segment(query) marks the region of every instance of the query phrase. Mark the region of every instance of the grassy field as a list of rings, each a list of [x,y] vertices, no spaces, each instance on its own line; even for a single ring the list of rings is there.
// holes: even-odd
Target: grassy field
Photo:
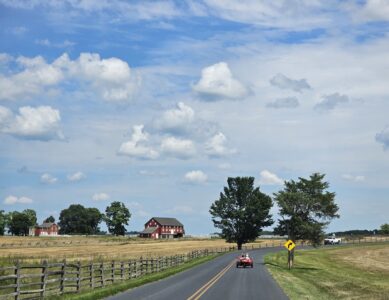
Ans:
[[[35,261],[43,259],[54,260],[63,260],[61,259],[86,261],[89,260],[114,260],[144,257],[149,257],[168,256],[178,254],[185,254],[193,250],[227,248],[237,245],[228,243],[221,239],[189,239],[167,240],[156,240],[135,238],[117,237],[81,237],[76,237],[0,237],[0,261],[3,265],[16,259],[21,259],[25,261]],[[274,243],[278,245],[284,241],[276,240],[258,240],[246,246],[272,245]]]
[[[270,272],[291,299],[389,299],[389,244],[373,244],[371,245],[365,245],[323,248],[316,250],[302,250],[296,251],[294,268],[289,271],[286,266],[287,258],[287,251],[283,251],[275,254],[270,254],[265,257],[265,262]]]

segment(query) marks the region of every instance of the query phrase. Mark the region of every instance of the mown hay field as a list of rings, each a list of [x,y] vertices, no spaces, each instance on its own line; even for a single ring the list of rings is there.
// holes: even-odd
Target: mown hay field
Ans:
[[[17,259],[21,259],[25,261],[37,261],[43,259],[47,259],[51,261],[56,261],[66,259],[70,261],[78,260],[82,261],[97,260],[118,260],[143,257],[150,257],[169,256],[179,254],[185,254],[194,250],[225,248],[236,246],[236,244],[227,243],[221,239],[194,239],[156,240],[135,238],[117,237],[87,237],[74,236],[70,237],[0,237],[0,259],[4,264],[8,261],[14,261]],[[258,239],[255,242],[244,245],[250,247],[279,245],[285,241],[281,240]]]
[[[383,244],[365,244],[336,247],[328,247],[316,250],[297,250],[295,257],[295,264],[291,271],[287,269],[287,258],[286,251],[267,255],[265,261],[268,268],[273,276],[284,290],[290,299],[384,299],[389,299],[389,243]]]

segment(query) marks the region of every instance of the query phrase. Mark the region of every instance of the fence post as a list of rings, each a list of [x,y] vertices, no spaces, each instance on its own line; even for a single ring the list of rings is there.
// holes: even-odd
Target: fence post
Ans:
[[[104,288],[105,284],[104,271],[104,263],[103,261],[100,265],[100,272],[101,282],[101,286],[103,286]]]
[[[79,260],[77,263],[76,271],[77,269],[76,273],[77,277],[77,286],[76,290],[77,288],[77,293],[79,293],[81,288],[81,263]]]
[[[15,300],[18,300],[20,296],[20,263],[18,259],[15,266],[15,294]]]
[[[60,281],[60,294],[63,294],[64,292],[65,273],[66,271],[66,260],[64,259],[61,267],[61,271],[60,276],[61,276]]]
[[[120,262],[120,276],[121,280],[124,280],[124,262]]]
[[[94,266],[92,261],[89,266],[90,283],[90,288],[93,289],[94,289],[94,279],[93,281],[94,277],[93,279],[94,275]]]
[[[114,283],[115,277],[115,263],[116,262],[112,261],[111,266],[111,282]]]
[[[42,266],[42,275],[44,276],[41,276],[41,290],[40,294],[41,298],[44,298],[45,294],[46,286],[47,276],[47,272],[48,264],[47,260],[44,260]]]

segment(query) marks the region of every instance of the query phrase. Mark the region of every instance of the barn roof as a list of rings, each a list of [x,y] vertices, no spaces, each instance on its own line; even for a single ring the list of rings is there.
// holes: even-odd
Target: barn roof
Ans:
[[[172,218],[156,217],[151,218],[153,219],[161,225],[164,226],[182,226],[184,225],[175,218]]]
[[[157,228],[158,227],[149,227],[145,228],[142,232],[139,233],[142,234],[150,234],[154,232]]]

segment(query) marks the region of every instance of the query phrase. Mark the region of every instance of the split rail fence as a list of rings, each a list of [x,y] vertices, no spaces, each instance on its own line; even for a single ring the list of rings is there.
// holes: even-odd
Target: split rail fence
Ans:
[[[91,262],[87,263],[62,261],[53,263],[46,261],[36,265],[29,265],[17,262],[12,266],[4,267],[0,268],[0,299],[39,299],[48,298],[53,295],[60,295],[70,293],[78,293],[85,290],[89,290],[104,287],[114,283],[141,277],[150,274],[156,273],[172,267],[178,266],[198,258],[227,252],[236,251],[236,247],[199,250],[190,252],[186,254],[153,258],[147,258],[131,259],[124,261],[113,261]],[[272,242],[249,246],[243,246],[243,250],[247,250],[272,247],[281,247],[284,242]],[[373,238],[369,240],[363,239],[346,241],[345,244],[356,244],[370,242],[389,242],[389,237],[377,240]],[[303,241],[297,245],[307,245]]]

